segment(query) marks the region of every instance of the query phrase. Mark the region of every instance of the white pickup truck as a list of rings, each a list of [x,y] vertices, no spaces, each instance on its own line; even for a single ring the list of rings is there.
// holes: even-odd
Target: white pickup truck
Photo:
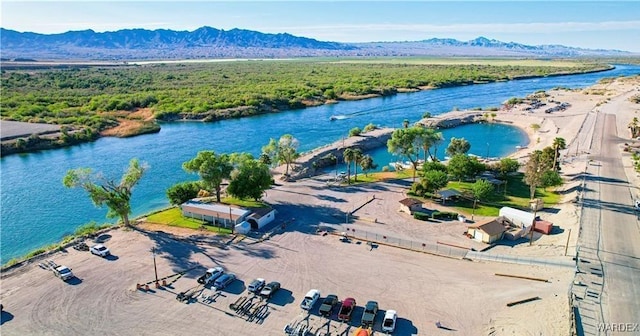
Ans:
[[[198,278],[198,283],[203,284],[207,284],[212,283],[217,279],[223,275],[225,273],[223,268],[221,267],[214,267],[216,268],[211,268],[206,271],[205,274]]]

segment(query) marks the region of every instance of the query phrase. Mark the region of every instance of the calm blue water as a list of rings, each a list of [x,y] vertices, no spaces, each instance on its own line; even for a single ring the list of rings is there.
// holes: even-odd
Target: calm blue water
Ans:
[[[62,149],[5,157],[0,160],[1,204],[0,243],[0,263],[39,247],[55,242],[81,225],[90,221],[105,222],[106,209],[96,209],[82,190],[64,188],[61,182],[66,170],[81,167],[91,167],[110,177],[119,178],[132,157],[136,157],[149,164],[150,169],[134,191],[132,202],[134,216],[166,206],[165,190],[174,183],[197,178],[182,171],[181,164],[201,150],[213,150],[217,152],[235,152],[246,151],[257,155],[270,138],[277,138],[283,134],[290,133],[300,140],[302,151],[309,150],[342,138],[351,128],[372,123],[383,126],[400,127],[404,118],[416,122],[426,110],[436,115],[455,108],[465,108],[497,106],[509,98],[560,86],[574,88],[592,85],[601,78],[625,75],[640,74],[640,67],[624,65],[608,72],[495,83],[418,92],[352,102],[348,102],[249,118],[211,123],[179,123],[163,124],[161,132],[127,139],[103,138],[93,143]],[[524,140],[521,133],[508,127],[497,125],[472,125],[444,131],[445,136],[465,137],[472,145],[471,153],[486,157],[487,139],[494,139],[489,146],[490,156],[500,156],[511,153]],[[384,158],[385,154],[383,149],[374,153],[377,162],[382,166],[396,160]],[[345,115],[345,120],[329,121],[331,115]],[[511,132],[509,136],[503,136],[504,132]]]
[[[502,124],[469,124],[454,128],[442,130],[444,140],[437,150],[437,157],[441,160],[445,160],[445,150],[449,143],[452,137],[463,137],[470,142],[471,146],[469,153],[485,158],[493,158],[506,156],[516,151],[516,146],[524,146],[528,145],[528,138],[526,133],[521,129]],[[374,163],[378,165],[374,171],[380,171],[391,162],[399,161],[404,162],[408,160],[406,158],[389,153],[386,147],[382,147],[366,153],[373,157]],[[346,171],[346,164],[340,162],[337,167],[337,171]],[[332,173],[336,173],[336,168],[331,167],[327,170]],[[420,152],[420,158],[424,159],[422,149]],[[354,168],[352,164],[352,174]]]

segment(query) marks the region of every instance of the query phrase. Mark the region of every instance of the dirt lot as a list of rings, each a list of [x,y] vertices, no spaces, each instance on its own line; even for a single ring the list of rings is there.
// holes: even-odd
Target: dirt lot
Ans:
[[[0,121],[0,125],[2,132],[1,140],[14,139],[18,137],[27,137],[33,134],[40,134],[56,132],[60,130],[60,126],[41,123],[31,123],[11,121]]]
[[[362,307],[367,300],[377,300],[382,310],[395,308],[400,316],[395,335],[446,334],[450,331],[435,328],[435,321],[464,335],[477,335],[490,327],[490,318],[504,310],[519,308],[505,308],[506,302],[537,296],[543,300],[529,304],[531,308],[540,303],[555,305],[566,311],[566,284],[568,280],[565,270],[503,264],[487,264],[436,257],[380,245],[372,250],[364,244],[342,243],[333,235],[323,236],[303,233],[305,224],[300,222],[263,243],[251,244],[247,241],[225,245],[229,238],[220,239],[216,244],[186,242],[168,234],[118,230],[111,231],[107,243],[115,256],[105,259],[72,249],[53,256],[54,261],[72,268],[78,279],[65,283],[34,264],[3,275],[1,295],[5,311],[2,315],[1,335],[83,335],[94,333],[113,335],[164,335],[187,334],[246,335],[281,335],[285,324],[304,317],[298,303],[310,288],[319,288],[324,296],[335,292],[340,298],[355,297],[360,307],[355,311],[351,326],[332,321],[328,324],[317,315],[317,304],[308,321],[315,332],[319,328],[335,335],[352,333],[362,313]],[[228,308],[242,293],[254,277],[263,277],[268,281],[280,280],[283,288],[268,304],[263,318],[249,322]],[[208,304],[200,299],[187,305],[174,299],[176,294],[197,285],[196,279],[205,268],[220,265],[237,274],[239,279]],[[158,250],[157,265],[159,278],[193,267],[198,267],[174,283],[171,288],[160,289],[147,293],[135,289],[136,284],[154,280],[152,246]],[[547,283],[496,277],[495,272],[512,273],[534,276],[546,275],[551,281]],[[566,325],[559,313],[540,323],[537,329],[547,335],[555,334],[554,323]],[[374,329],[380,331],[381,311]],[[206,288],[203,293],[206,297],[212,293]]]

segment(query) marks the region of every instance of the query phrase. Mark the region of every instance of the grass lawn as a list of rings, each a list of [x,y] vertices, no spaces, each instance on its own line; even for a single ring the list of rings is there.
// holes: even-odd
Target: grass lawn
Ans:
[[[240,206],[240,207],[257,208],[267,207],[268,205],[260,201],[248,200],[237,199],[232,197],[227,197],[225,198],[221,198],[221,202],[225,204]]]
[[[378,182],[391,179],[401,179],[410,178],[413,176],[412,170],[404,170],[400,171],[386,172],[381,172],[369,173],[368,175],[362,174],[358,174],[358,180],[355,182],[354,177],[352,174],[351,181],[352,185],[356,184],[365,183]],[[418,175],[416,175],[416,180],[418,180]],[[346,185],[346,181],[342,184]]]
[[[529,186],[522,181],[522,175],[511,176],[507,180],[506,195],[504,191],[504,186],[499,186],[494,194],[482,203],[478,202],[475,214],[482,216],[497,216],[501,207],[510,207],[522,209],[529,209]],[[545,205],[551,205],[556,204],[561,200],[561,195],[551,191],[547,191],[542,188],[538,188],[534,196],[543,200]],[[450,204],[459,211],[469,214],[473,213],[473,200],[463,198]],[[450,189],[455,189],[463,193],[471,193],[471,185],[474,183],[451,181],[446,187]]]
[[[204,221],[199,220],[192,218],[184,217],[181,212],[180,208],[175,207],[155,213],[147,217],[147,221],[153,223],[192,229],[197,230],[204,226],[205,229],[212,232],[230,234],[231,230],[230,229],[222,228],[206,225]]]

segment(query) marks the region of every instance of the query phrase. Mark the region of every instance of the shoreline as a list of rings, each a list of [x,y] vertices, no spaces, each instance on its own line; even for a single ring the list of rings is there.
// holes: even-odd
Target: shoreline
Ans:
[[[492,122],[501,123],[519,128],[525,132],[529,139],[529,145],[525,148],[520,149],[507,156],[523,162],[533,150],[541,149],[552,144],[554,137],[564,137],[567,144],[567,149],[561,151],[561,155],[564,159],[566,165],[570,163],[571,167],[564,168],[562,173],[567,174],[574,169],[574,162],[583,154],[587,153],[584,148],[581,152],[581,140],[576,141],[579,132],[587,132],[582,127],[588,114],[593,112],[597,112],[599,103],[606,101],[606,97],[583,93],[607,84],[595,84],[587,88],[575,90],[556,89],[547,91],[551,99],[560,100],[566,99],[571,100],[572,106],[565,111],[548,114],[544,113],[544,108],[533,112],[524,111],[525,105],[517,106],[508,110],[494,111],[452,111],[436,116],[441,118],[455,115],[493,113],[497,114]],[[379,143],[383,133],[389,136],[394,129],[388,128],[382,128],[366,133],[361,136],[344,138],[345,144],[341,146],[343,139],[314,149],[303,154],[300,159],[306,156],[318,159],[322,154],[326,155],[327,151],[338,150],[346,145],[347,138],[355,144],[359,140],[367,139],[371,140],[376,139]],[[283,165],[274,169],[274,179],[285,170]],[[533,131],[530,126],[533,123],[540,123],[541,127],[538,131]],[[570,194],[566,195],[569,199],[574,197],[575,190]],[[5,264],[13,259],[19,260],[24,257],[15,257],[5,262]],[[149,213],[135,217],[140,218],[147,217]],[[567,187],[569,182],[562,187]],[[32,251],[39,249],[35,247]]]
[[[479,83],[458,82],[437,87],[425,86],[414,88],[398,88],[380,93],[372,93],[361,95],[340,97],[336,99],[302,101],[298,105],[289,107],[279,106],[275,108],[269,108],[249,106],[240,106],[222,110],[218,110],[197,114],[179,113],[167,115],[163,118],[154,117],[145,121],[153,123],[158,128],[141,127],[139,132],[129,132],[125,136],[111,135],[106,135],[102,133],[117,133],[122,124],[99,132],[89,139],[77,140],[71,143],[61,143],[62,136],[44,140],[19,148],[14,145],[15,141],[2,141],[1,157],[12,155],[38,152],[44,150],[65,148],[81,144],[95,141],[101,138],[114,136],[124,138],[161,132],[161,123],[176,122],[214,122],[226,120],[245,118],[273,113],[287,112],[298,109],[303,110],[313,107],[344,102],[363,100],[374,98],[378,98],[406,93],[413,93],[421,91],[472,85],[479,85],[505,81],[513,81],[540,78],[577,75],[604,72],[614,70],[616,66],[608,64],[605,68],[569,73],[562,73],[543,75],[520,76],[505,80],[490,80]],[[32,135],[25,134],[19,139],[25,139]],[[61,127],[66,125],[57,125]]]

